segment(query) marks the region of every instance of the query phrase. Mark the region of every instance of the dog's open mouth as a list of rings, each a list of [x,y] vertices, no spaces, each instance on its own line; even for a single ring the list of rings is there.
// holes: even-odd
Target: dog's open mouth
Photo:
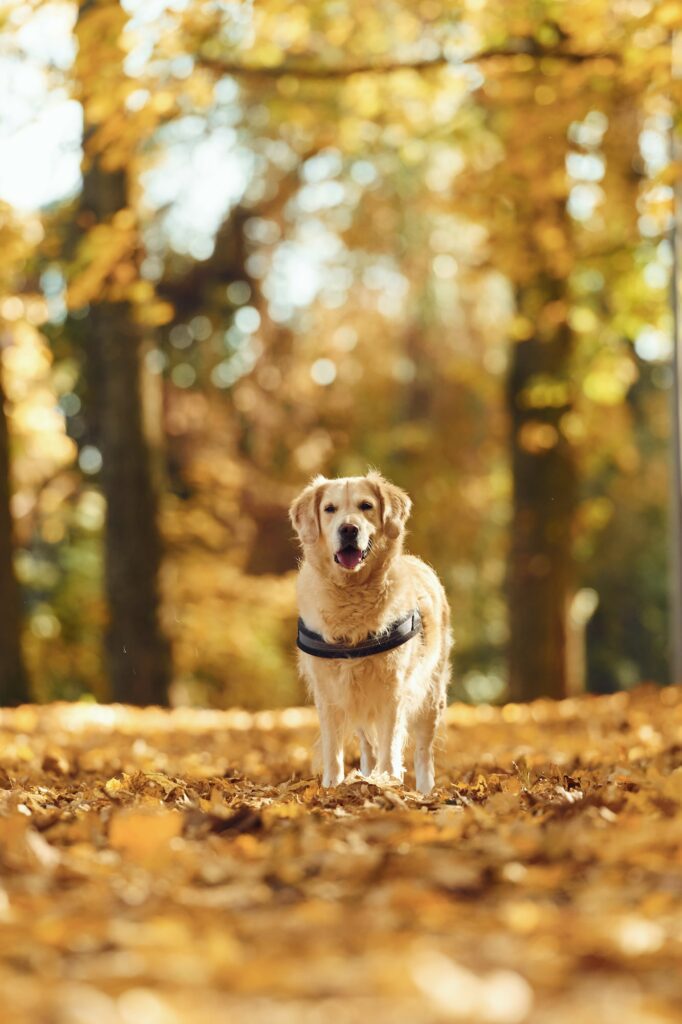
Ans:
[[[370,548],[362,550],[353,545],[348,545],[335,553],[334,560],[344,568],[350,570],[355,570],[365,558]]]

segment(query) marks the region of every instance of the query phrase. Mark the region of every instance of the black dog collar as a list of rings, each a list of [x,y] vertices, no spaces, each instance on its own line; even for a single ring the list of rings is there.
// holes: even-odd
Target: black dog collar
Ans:
[[[351,659],[364,657],[388,651],[398,647],[405,643],[422,631],[422,620],[418,610],[414,609],[393,624],[388,631],[377,634],[369,634],[366,639],[353,646],[326,642],[322,636],[308,629],[300,618],[298,623],[297,647],[305,653],[315,657],[330,659]]]

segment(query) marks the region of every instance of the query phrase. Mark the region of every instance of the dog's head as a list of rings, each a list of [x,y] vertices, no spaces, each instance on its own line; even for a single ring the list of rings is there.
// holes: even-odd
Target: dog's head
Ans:
[[[366,476],[341,478],[332,480],[319,476],[313,479],[291,505],[289,512],[292,523],[308,557],[315,555],[315,561],[327,561],[334,569],[342,574],[358,573],[371,564],[386,557],[401,544],[412,501],[405,492],[387,481],[377,471],[370,471]]]

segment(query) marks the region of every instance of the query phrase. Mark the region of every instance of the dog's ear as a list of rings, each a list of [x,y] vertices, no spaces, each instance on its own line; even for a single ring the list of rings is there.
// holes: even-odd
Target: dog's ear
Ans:
[[[403,531],[411,510],[412,504],[411,500],[407,493],[395,485],[387,481],[377,471],[370,471],[368,478],[378,491],[382,508],[382,520],[385,534],[391,539],[397,539]]]
[[[320,532],[319,519],[317,505],[320,490],[323,484],[327,482],[325,477],[317,475],[293,502],[289,509],[289,516],[293,526],[302,544],[312,544],[319,538]]]

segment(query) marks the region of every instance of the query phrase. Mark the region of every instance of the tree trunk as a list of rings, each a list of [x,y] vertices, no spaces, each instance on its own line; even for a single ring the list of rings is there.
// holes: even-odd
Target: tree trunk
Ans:
[[[561,323],[547,337],[534,337],[514,343],[508,390],[508,406],[511,422],[513,494],[512,530],[508,574],[510,642],[509,647],[509,669],[510,697],[514,700],[526,700],[541,696],[561,697],[566,695],[568,614],[572,588],[572,527],[576,505],[576,470],[571,446],[560,426],[562,418],[570,409],[570,381],[571,333],[567,323]],[[545,282],[542,306],[560,300],[562,282]],[[527,295],[518,294],[518,307],[522,312],[527,305]],[[537,306],[537,282],[529,305]],[[537,311],[528,319],[537,322]]]
[[[16,705],[29,700],[28,684],[22,658],[20,638],[21,624],[20,595],[13,564],[12,523],[10,508],[9,451],[8,427],[4,406],[5,398],[0,378],[0,704],[5,705]]]
[[[135,704],[166,704],[170,670],[169,647],[159,624],[159,574],[162,547],[158,524],[158,503],[151,457],[144,428],[141,401],[140,333],[127,301],[92,301],[85,347],[90,404],[94,406],[92,421],[103,459],[101,478],[107,509],[105,528],[105,580],[109,617],[106,645],[107,663],[113,699]],[[124,171],[103,171],[96,158],[90,158],[85,167],[82,204],[84,223],[101,223],[127,207],[127,184]]]

